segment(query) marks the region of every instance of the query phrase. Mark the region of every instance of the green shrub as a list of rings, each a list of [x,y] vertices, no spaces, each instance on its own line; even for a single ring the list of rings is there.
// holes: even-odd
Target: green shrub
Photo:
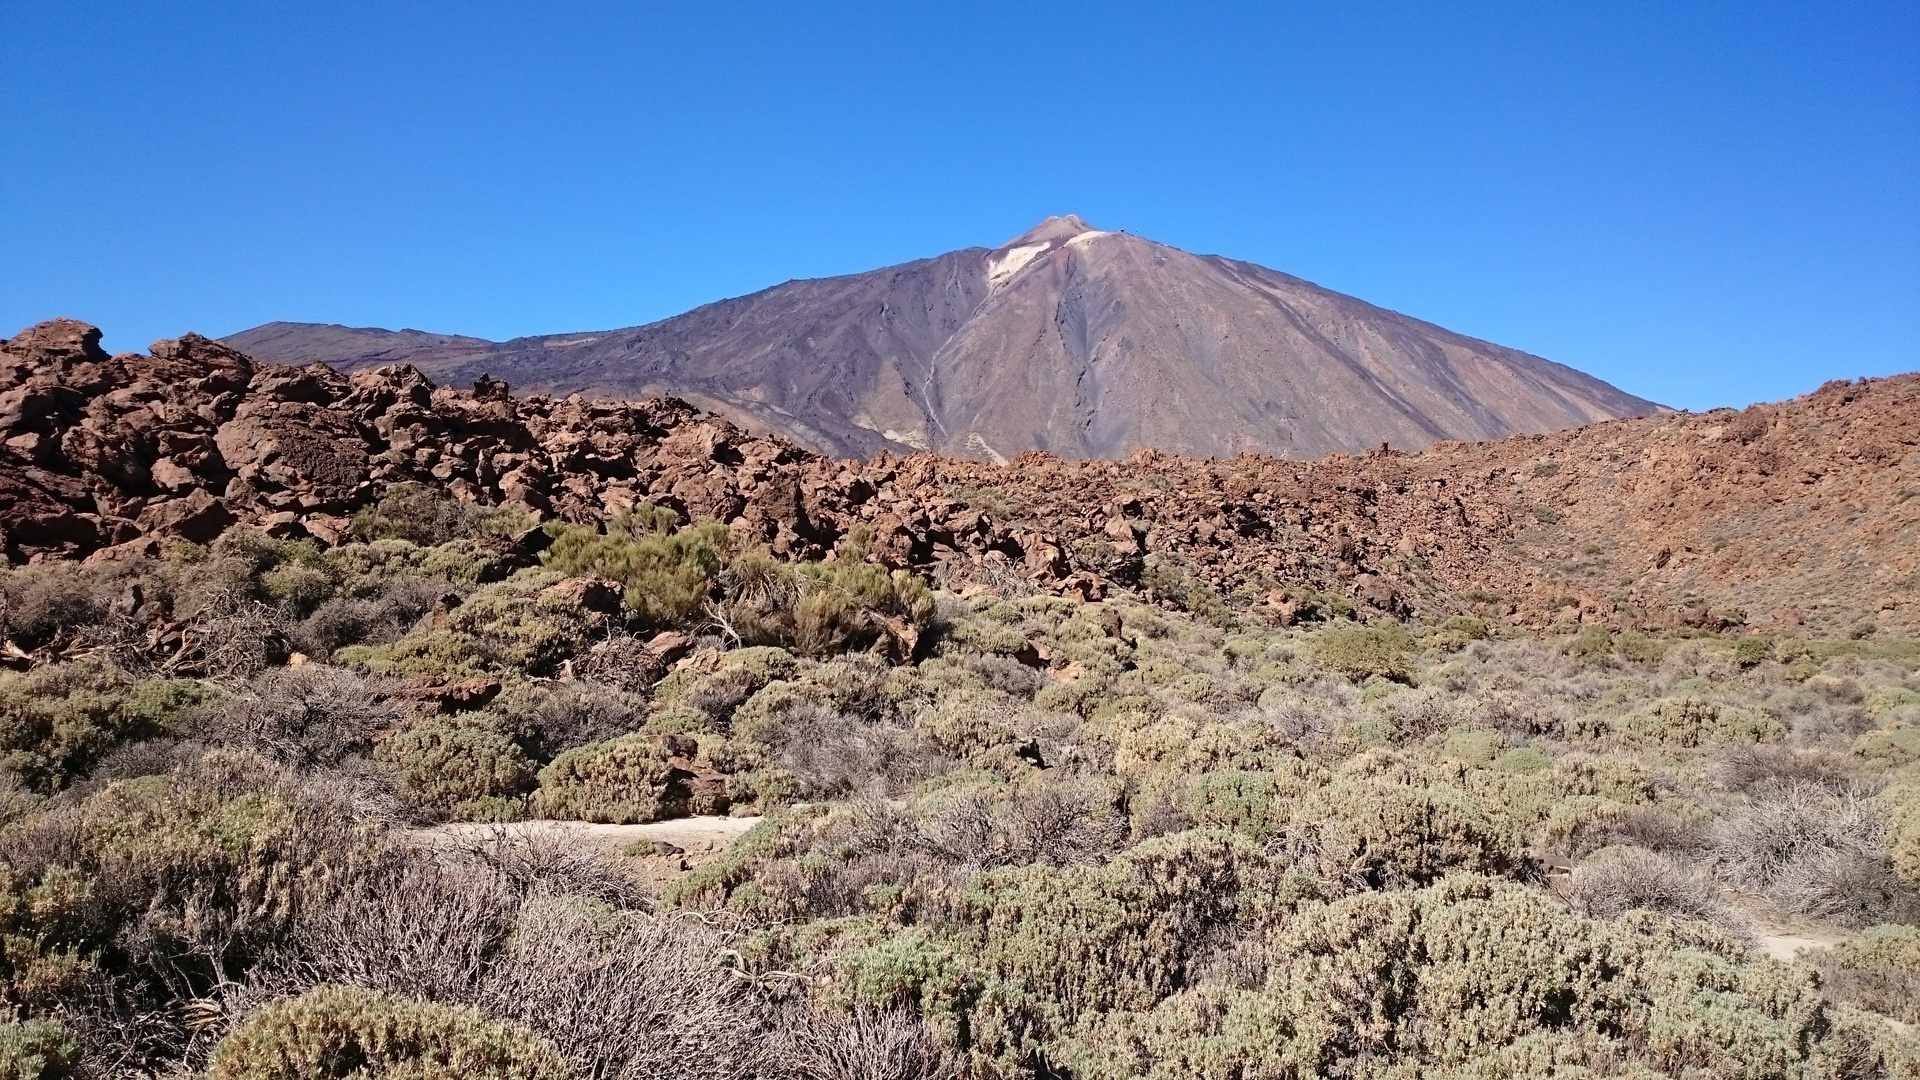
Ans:
[[[1657,664],[1664,656],[1667,646],[1666,642],[1636,632],[1628,631],[1620,634],[1615,641],[1616,650],[1621,657],[1643,664]]]
[[[10,867],[0,866],[0,1005],[16,1013],[21,1009],[45,1010],[80,986],[96,970],[88,948],[92,943],[89,926],[95,883],[90,876],[72,867],[52,866],[32,876]],[[12,1032],[23,1037],[31,1032]]]
[[[1463,792],[1445,786],[1417,787],[1384,779],[1343,779],[1303,795],[1295,805],[1287,829],[1290,846],[1316,859],[1331,878],[1352,877],[1371,887],[1425,883],[1451,871],[1502,872],[1510,863],[1513,844]]]
[[[1742,668],[1751,668],[1768,659],[1772,650],[1771,642],[1766,638],[1758,636],[1743,636],[1734,643],[1733,656],[1735,663]]]
[[[622,824],[641,823],[694,814],[723,813],[729,805],[724,791],[697,790],[687,783],[692,777],[683,764],[699,752],[694,740],[680,735],[634,734],[569,750],[541,770],[532,808],[538,816]]]
[[[1231,829],[1261,842],[1283,830],[1291,812],[1290,797],[1302,787],[1301,781],[1269,772],[1226,771],[1205,773],[1189,783],[1181,806],[1199,825]]]
[[[1138,584],[1149,598],[1168,601],[1178,608],[1217,625],[1226,625],[1232,623],[1232,614],[1216,590],[1209,584],[1194,575],[1176,561],[1161,553],[1153,553],[1146,556]]]
[[[1450,731],[1441,749],[1442,756],[1473,765],[1484,766],[1492,764],[1502,748],[1504,739],[1500,732],[1482,729],[1467,728]]]
[[[673,531],[658,528],[659,518],[638,510],[617,520],[603,533],[579,526],[548,525],[552,543],[542,555],[543,564],[568,576],[595,576],[618,582],[625,588],[625,601],[648,626],[661,627],[683,624],[704,609],[714,589],[715,579],[727,561],[731,543],[725,526],[713,521]]]
[[[490,672],[515,671],[538,676],[553,675],[563,662],[583,652],[606,628],[606,616],[582,607],[558,574],[544,570],[525,570],[506,580],[477,589],[449,613],[442,627],[416,632],[387,647],[353,646],[339,650],[334,659],[342,664],[385,674],[459,679]]]
[[[1869,928],[1811,956],[1831,996],[1862,1006],[1906,1023],[1920,1023],[1920,929],[1905,925],[1882,925]]]
[[[504,814],[511,816],[519,798],[534,789],[536,768],[526,754],[504,734],[474,719],[434,718],[414,723],[378,745],[374,757],[395,769],[401,794],[413,805],[458,820],[497,820]]]
[[[572,1072],[551,1041],[520,1025],[487,1017],[476,1009],[424,1002],[340,986],[322,986],[291,999],[274,1002],[233,1030],[215,1050],[208,1072],[210,1080],[535,1080],[565,1080]]]
[[[1491,633],[1485,620],[1472,616],[1461,615],[1448,618],[1427,638],[1427,643],[1433,647],[1445,652],[1457,651],[1474,641],[1487,639]]]
[[[0,1024],[0,1080],[63,1080],[73,1074],[80,1057],[80,1046],[59,1024],[45,1020],[28,1020],[23,1022]]]
[[[1631,746],[1699,747],[1720,743],[1777,742],[1785,736],[1785,730],[1778,721],[1758,710],[1718,703],[1697,696],[1683,695],[1658,700],[1611,721],[1609,726],[1614,736]]]
[[[551,576],[530,572],[477,591],[451,613],[447,621],[449,631],[470,636],[493,666],[522,669],[532,674],[549,674],[558,667],[559,663],[581,652],[604,623],[603,616],[580,607],[574,598]]]
[[[1295,1080],[1345,1074],[1357,1060],[1371,1063],[1364,1076],[1384,1078],[1627,1075],[1715,1076],[1812,1080],[1829,1074],[1831,1028],[1809,972],[1751,958],[1744,943],[1709,929],[1646,915],[1609,925],[1574,916],[1541,891],[1484,877],[1461,876],[1416,891],[1368,892],[1325,903],[1307,902],[1249,947],[1265,957],[1265,969],[1239,988],[1205,985],[1163,999],[1148,1009],[1094,1017],[1068,1047],[1075,1075],[1093,1078],[1211,1076]]]
[[[1853,753],[1880,767],[1895,768],[1920,760],[1920,728],[1903,722],[1898,722],[1887,727],[1863,733],[1854,740],[1851,748]]]
[[[800,595],[793,608],[791,639],[797,653],[816,657],[870,647],[890,631],[886,619],[896,620],[915,638],[933,614],[935,603],[930,589],[920,578],[904,570],[888,572],[869,563],[803,563],[795,569]],[[901,643],[906,654],[912,654],[913,642]]]
[[[1609,629],[1600,625],[1590,625],[1583,628],[1564,646],[1564,650],[1568,655],[1582,659],[1598,659],[1611,655],[1615,647],[1614,637]]]
[[[1312,658],[1317,665],[1358,682],[1374,677],[1405,683],[1411,683],[1413,674],[1408,657],[1411,639],[1406,630],[1396,623],[1380,626],[1347,625],[1331,627],[1316,633],[1312,649]]]
[[[1886,813],[1888,826],[1887,849],[1895,872],[1910,885],[1920,886],[1920,784],[1902,783],[1889,787],[1877,797]]]
[[[1492,767],[1497,770],[1515,774],[1528,775],[1545,771],[1553,767],[1553,759],[1544,751],[1534,746],[1525,746],[1515,748],[1499,755],[1492,763]]]
[[[188,711],[218,696],[213,687],[191,680],[136,680],[111,665],[86,662],[40,667],[26,673],[0,673],[0,767],[14,772],[25,785],[44,792],[62,787],[120,741],[162,734]]]
[[[992,871],[975,879],[962,898],[955,922],[931,933],[900,932],[873,946],[846,952],[837,961],[843,980],[868,998],[915,1003],[935,1020],[936,1028],[967,1031],[970,1075],[1020,1076],[1020,1063],[1045,1053],[1091,1014],[1116,1009],[1146,1009],[1187,979],[1187,967],[1209,930],[1233,918],[1243,891],[1260,895],[1273,887],[1272,865],[1249,839],[1219,830],[1196,830],[1143,842],[1104,867],[1033,865]]]
[[[454,498],[438,487],[409,483],[390,486],[377,504],[357,512],[352,523],[352,535],[363,541],[404,540],[425,548],[451,541],[485,535],[512,536],[525,531],[531,524],[523,513],[504,507],[487,507]]]

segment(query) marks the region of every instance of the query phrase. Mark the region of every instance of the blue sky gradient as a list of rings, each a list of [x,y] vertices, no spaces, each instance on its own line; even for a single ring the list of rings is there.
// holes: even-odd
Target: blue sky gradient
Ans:
[[[1097,226],[1258,262],[1445,326],[1574,365],[1648,398],[1696,409],[1792,396],[1831,378],[1920,369],[1920,4],[1849,4],[761,4],[56,3],[16,0],[0,7],[0,335],[60,313],[101,324],[115,350],[192,330],[218,336],[276,318],[424,329],[499,337],[638,324],[793,278],[849,273],[1012,237],[1048,214],[1077,212]]]

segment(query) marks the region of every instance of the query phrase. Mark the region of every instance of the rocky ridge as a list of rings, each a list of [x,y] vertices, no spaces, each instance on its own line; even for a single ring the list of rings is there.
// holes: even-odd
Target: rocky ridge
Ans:
[[[645,499],[691,518],[714,518],[784,558],[821,558],[854,529],[871,532],[870,559],[927,572],[957,588],[970,582],[1097,595],[1119,586],[1186,603],[1215,594],[1259,617],[1285,622],[1318,607],[1435,616],[1470,610],[1527,624],[1853,627],[1864,620],[1911,629],[1920,606],[1920,375],[1830,385],[1804,398],[1736,413],[1670,414],[1479,444],[1444,443],[1422,453],[1337,454],[1307,463],[1252,455],[1209,461],[1140,450],[1123,461],[1065,461],[1032,451],[1003,466],[919,454],[838,461],[741,428],[674,398],[630,403],[509,394],[506,385],[482,378],[471,391],[436,386],[407,365],[341,375],[326,366],[270,366],[197,334],[155,344],[149,354],[106,355],[92,326],[61,318],[0,343],[0,539],[12,562],[149,555],[169,538],[204,542],[235,522],[332,545],[347,536],[352,514],[398,483],[438,484],[463,499],[516,506],[538,519],[599,522]]]

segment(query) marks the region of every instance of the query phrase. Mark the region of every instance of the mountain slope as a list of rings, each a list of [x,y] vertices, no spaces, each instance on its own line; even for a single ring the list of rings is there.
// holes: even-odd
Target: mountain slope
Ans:
[[[280,364],[324,361],[346,370],[406,361],[442,381],[465,382],[485,374],[534,391],[619,397],[676,394],[756,428],[774,430],[829,453],[863,458],[881,450],[928,449],[952,456],[1002,460],[1032,448],[1071,458],[1119,457],[1141,447],[1215,458],[1249,451],[1301,458],[1381,446],[1414,450],[1445,439],[1476,441],[1652,413],[1658,406],[1562,365],[1445,330],[1253,264],[1192,254],[1125,233],[1102,232],[1071,216],[1051,219],[996,250],[968,249],[863,274],[792,282],[637,328],[485,342],[481,339],[276,322],[223,339],[251,355]]]

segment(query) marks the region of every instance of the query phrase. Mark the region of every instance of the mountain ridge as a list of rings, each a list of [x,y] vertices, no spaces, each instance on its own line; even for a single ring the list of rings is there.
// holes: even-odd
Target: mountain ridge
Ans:
[[[273,322],[221,339],[261,359],[279,363],[326,362],[344,371],[408,362],[442,382],[467,382],[484,375],[538,392],[624,398],[679,396],[756,430],[782,433],[841,458],[924,449],[959,457],[1002,461],[1031,448],[1070,458],[1115,458],[1145,447],[1212,458],[1251,452],[1302,458],[1380,446],[1414,450],[1447,439],[1477,441],[1656,412],[1659,406],[1553,361],[1454,332],[1243,260],[1186,252],[1124,232],[1102,231],[1071,215],[1050,218],[997,248],[967,248],[864,273],[790,281],[640,326],[489,341],[466,336]]]

